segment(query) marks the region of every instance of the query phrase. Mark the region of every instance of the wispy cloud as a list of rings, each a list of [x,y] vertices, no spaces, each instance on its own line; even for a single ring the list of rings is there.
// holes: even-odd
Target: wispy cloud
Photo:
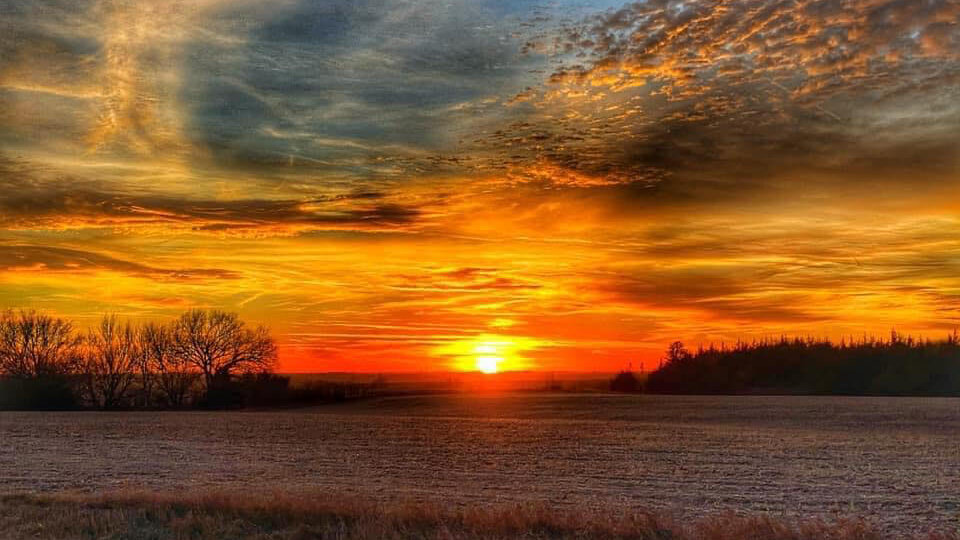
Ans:
[[[210,280],[237,279],[238,273],[229,270],[202,268],[187,268],[173,269],[157,268],[99,253],[57,247],[16,245],[0,245],[0,272],[42,272],[65,273],[109,271],[136,276],[165,280]]]

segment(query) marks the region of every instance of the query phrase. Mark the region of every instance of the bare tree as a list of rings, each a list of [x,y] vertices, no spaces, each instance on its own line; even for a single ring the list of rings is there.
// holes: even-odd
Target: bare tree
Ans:
[[[139,367],[140,353],[135,329],[128,323],[121,324],[115,315],[102,318],[99,325],[89,331],[83,345],[80,357],[83,386],[87,398],[92,405],[106,409],[116,408],[124,403],[136,379]]]
[[[78,339],[70,322],[31,311],[9,312],[0,313],[0,373],[19,378],[32,378],[65,375],[71,372],[73,367]]]
[[[251,329],[235,314],[218,311],[192,310],[182,315],[173,325],[173,336],[177,354],[194,366],[203,374],[207,389],[217,380],[228,378],[235,373],[267,372],[272,370],[277,358],[276,346],[267,328],[261,326]]]
[[[147,377],[154,376],[159,390],[167,406],[177,408],[184,406],[199,376],[199,371],[186,357],[178,354],[173,335],[173,328],[169,325],[161,325],[150,323],[143,327],[140,333],[140,345],[143,361],[142,369],[147,373]]]
[[[145,328],[138,328],[135,333],[135,338],[137,342],[137,350],[136,367],[139,373],[139,387],[136,393],[137,406],[143,408],[149,408],[154,402],[154,382],[156,377],[152,371],[149,359],[146,353],[143,339]]]

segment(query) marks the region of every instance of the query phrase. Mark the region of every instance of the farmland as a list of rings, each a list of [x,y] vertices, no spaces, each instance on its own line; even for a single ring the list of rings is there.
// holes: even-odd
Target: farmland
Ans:
[[[456,510],[535,504],[563,511],[660,511],[683,518],[701,518],[727,512],[807,519],[862,518],[886,532],[956,531],[960,505],[960,399],[946,398],[732,397],[631,396],[595,394],[493,393],[388,398],[299,410],[259,412],[0,413],[0,492],[35,494],[95,494],[136,490],[157,493],[216,491],[242,493],[280,492],[308,497],[319,494],[384,503],[440,504]]]

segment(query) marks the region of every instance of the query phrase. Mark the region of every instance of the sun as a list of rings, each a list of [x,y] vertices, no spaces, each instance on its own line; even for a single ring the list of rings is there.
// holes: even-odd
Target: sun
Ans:
[[[474,353],[477,354],[475,361],[475,365],[477,370],[487,374],[493,374],[498,372],[499,364],[503,361],[503,357],[498,355],[499,350],[496,345],[489,343],[481,343],[474,348]]]
[[[494,374],[498,372],[498,366],[503,360],[503,358],[496,356],[478,356],[476,359],[476,369],[486,374]]]

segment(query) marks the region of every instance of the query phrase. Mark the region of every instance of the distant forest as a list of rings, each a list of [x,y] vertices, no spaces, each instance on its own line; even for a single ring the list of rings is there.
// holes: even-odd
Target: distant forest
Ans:
[[[822,339],[804,338],[765,340],[727,346],[699,348],[692,353],[677,341],[670,346],[660,368],[650,374],[644,386],[645,392],[671,394],[777,394],[958,396],[960,392],[960,338],[956,331],[943,340],[931,341],[901,335],[894,331],[888,339],[862,338],[858,340],[842,340],[838,343]]]

